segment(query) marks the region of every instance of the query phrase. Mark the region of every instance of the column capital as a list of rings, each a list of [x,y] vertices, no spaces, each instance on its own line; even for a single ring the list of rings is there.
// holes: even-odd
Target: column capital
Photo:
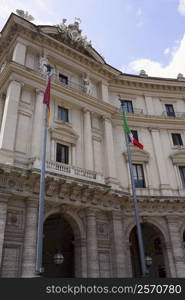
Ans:
[[[36,95],[38,95],[42,93],[43,95],[44,91],[45,90],[37,88],[35,89]]]
[[[152,132],[159,132],[161,130],[159,128],[155,127],[149,127],[149,131]]]
[[[38,198],[27,198],[25,201],[26,207],[30,207],[31,209],[31,207],[36,208],[38,208]]]
[[[13,75],[10,77],[9,84],[13,84],[13,83],[22,87],[25,85],[22,81],[19,80],[14,76]]]
[[[91,113],[91,110],[89,108],[83,107],[82,110],[83,113]]]
[[[11,194],[8,194],[0,193],[0,203],[7,203],[11,196]]]
[[[102,114],[102,118],[104,121],[108,121],[111,122],[112,118],[111,120],[111,115],[109,114],[104,114],[103,116]]]
[[[174,215],[175,216],[171,215],[170,216],[166,216],[167,222],[170,223],[178,223],[178,217]]]
[[[89,217],[91,216],[96,217],[97,209],[93,208],[87,208],[86,211],[86,216]]]
[[[112,216],[113,220],[120,220],[121,221],[122,220],[122,216],[123,216],[122,212],[118,211],[112,211]]]

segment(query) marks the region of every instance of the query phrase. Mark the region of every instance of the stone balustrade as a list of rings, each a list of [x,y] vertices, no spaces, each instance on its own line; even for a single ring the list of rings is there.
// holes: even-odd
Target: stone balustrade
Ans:
[[[93,171],[78,167],[58,162],[52,161],[46,161],[46,171],[50,171],[64,175],[73,177],[77,177],[77,178],[86,180],[93,181],[98,183],[105,184],[105,182],[103,174]],[[40,169],[41,164],[40,160],[36,159],[33,164],[33,168],[37,168]]]

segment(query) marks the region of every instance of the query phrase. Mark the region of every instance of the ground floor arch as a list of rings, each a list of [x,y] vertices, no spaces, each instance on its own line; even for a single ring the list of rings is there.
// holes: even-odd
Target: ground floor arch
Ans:
[[[74,244],[75,236],[72,227],[68,221],[61,214],[58,213],[50,215],[45,221],[44,226],[43,253],[43,257],[44,277],[74,277],[75,275],[74,249]],[[64,260],[62,264],[56,264],[54,260],[54,256],[59,253],[63,254]]]
[[[158,277],[156,278],[164,277],[168,277],[168,266],[167,257],[165,253],[165,242],[164,237],[161,231],[154,225],[148,222],[141,223],[144,246],[145,254],[145,258],[148,258],[147,268],[149,277]],[[130,245],[131,261],[133,277],[141,277],[141,271],[139,255],[138,242],[137,240],[136,225],[131,231],[129,239]]]

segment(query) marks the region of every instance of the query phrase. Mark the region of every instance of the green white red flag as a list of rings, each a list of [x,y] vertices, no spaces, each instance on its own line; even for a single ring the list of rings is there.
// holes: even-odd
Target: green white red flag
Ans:
[[[139,149],[143,149],[143,146],[133,135],[130,128],[129,128],[127,120],[125,111],[123,111],[123,127],[125,131],[128,135],[132,144],[138,147]]]

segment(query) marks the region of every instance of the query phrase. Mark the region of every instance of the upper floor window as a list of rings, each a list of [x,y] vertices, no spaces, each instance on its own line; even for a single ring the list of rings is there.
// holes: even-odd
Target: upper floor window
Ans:
[[[68,84],[68,77],[64,75],[61,73],[59,73],[59,81],[65,84]]]
[[[67,122],[69,121],[68,114],[68,109],[64,108],[65,107],[58,106],[58,120],[61,120]]]
[[[134,112],[133,107],[132,101],[126,100],[124,100],[124,110],[125,108],[126,112],[130,112],[133,113]]]
[[[133,171],[134,179],[135,187],[138,188],[145,188],[145,182],[143,169],[143,165],[139,164],[133,164]]]
[[[177,133],[172,133],[172,138],[174,146],[175,145],[183,145],[182,138],[181,139],[181,134]]]
[[[180,173],[183,187],[185,190],[185,166],[179,166]]]
[[[167,116],[171,116],[175,117],[175,114],[174,109],[172,104],[165,104],[166,112]]]
[[[67,164],[69,164],[69,147],[65,145],[57,143],[56,154],[56,161],[59,162]]]

